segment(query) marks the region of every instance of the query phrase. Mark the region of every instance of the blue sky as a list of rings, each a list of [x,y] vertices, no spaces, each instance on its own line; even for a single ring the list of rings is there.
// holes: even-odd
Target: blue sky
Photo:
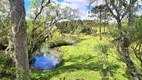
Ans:
[[[30,5],[30,0],[25,0],[25,7],[26,11],[27,11]]]
[[[30,0],[24,0],[25,2],[25,6],[26,12],[26,18],[28,14],[27,13],[28,13],[28,9],[30,6]]]
[[[74,9],[79,9],[79,15],[81,18],[82,19],[89,19],[91,18],[87,16],[89,15],[88,12],[89,11],[94,7],[92,6],[98,5],[103,3],[102,0],[97,1],[99,2],[94,3],[90,6],[88,8],[87,4],[88,6],[87,2],[88,4],[88,0],[54,0],[55,2],[61,4],[62,7],[66,7],[66,6],[70,7]],[[28,9],[30,5],[30,0],[24,0],[25,2],[26,13],[28,13]],[[140,4],[142,5],[142,0]]]
[[[61,4],[62,7],[64,7],[68,6],[74,9],[79,9],[79,15],[82,19],[86,19],[89,18],[88,15],[88,11],[92,9],[93,6],[89,6],[88,8],[87,4],[88,6],[87,2],[88,3],[87,1],[89,0],[55,0],[55,2]],[[28,13],[28,9],[30,5],[30,0],[25,0],[25,5],[26,13]]]
[[[56,0],[59,2],[63,2],[65,0]]]

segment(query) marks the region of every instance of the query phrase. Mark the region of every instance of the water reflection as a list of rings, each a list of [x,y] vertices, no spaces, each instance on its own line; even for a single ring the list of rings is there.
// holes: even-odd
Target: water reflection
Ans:
[[[49,49],[49,53],[47,56],[46,52],[46,48],[44,47],[42,50],[42,51],[39,55],[35,56],[33,60],[31,60],[31,64],[33,64],[31,67],[31,69],[36,70],[46,70],[54,68],[58,63],[59,65],[59,61],[57,57],[61,56],[60,55],[60,52],[56,51],[58,50],[56,49],[60,47],[50,48]],[[75,46],[80,42],[76,42],[74,43],[68,46]]]
[[[48,55],[44,54],[41,56],[36,56],[34,57],[35,61],[33,65],[32,64],[31,69],[36,70],[45,70],[54,68],[57,64],[59,64],[58,58],[57,58],[52,55]]]

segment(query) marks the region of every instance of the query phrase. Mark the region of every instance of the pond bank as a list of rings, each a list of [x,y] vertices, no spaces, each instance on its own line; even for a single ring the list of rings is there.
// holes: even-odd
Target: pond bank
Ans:
[[[46,53],[46,51],[41,52],[41,55],[39,55],[35,56],[33,60],[34,60],[34,62],[32,66],[31,67],[32,70],[49,70],[54,68],[55,66],[56,68],[56,65],[60,64],[59,58],[61,55],[62,54],[58,51],[58,47],[59,48],[62,46],[75,46],[80,42],[76,42],[72,44],[63,45],[62,43],[62,45],[51,48],[52,47],[48,48],[50,50],[48,52],[50,53]]]

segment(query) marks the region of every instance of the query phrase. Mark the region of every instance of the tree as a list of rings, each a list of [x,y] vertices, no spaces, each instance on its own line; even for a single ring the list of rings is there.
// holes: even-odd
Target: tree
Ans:
[[[109,23],[109,22],[112,18],[112,17],[109,11],[107,9],[102,13],[102,17],[103,23],[102,22],[104,29],[104,34],[106,31],[106,29],[105,29],[107,25],[108,27]]]
[[[62,8],[61,5],[58,4],[50,1],[51,0],[32,0],[31,2],[31,6],[29,10],[32,13],[29,13],[29,17],[31,21],[32,22],[27,22],[28,24],[27,23],[28,30],[27,28],[28,36],[28,51],[29,59],[30,61],[33,57],[33,55],[50,36],[52,37],[53,33],[55,30],[55,28],[54,27],[57,22],[64,19],[73,19],[77,12],[75,11],[77,10],[68,7]]]
[[[27,42],[26,37],[26,31],[25,16],[24,1],[25,0],[9,0],[10,4],[10,8],[12,23],[12,32],[13,38],[14,52],[16,67],[17,68],[19,68],[23,70],[23,72],[22,72],[18,70],[17,71],[17,80],[23,80],[20,77],[21,74],[23,74],[26,80],[30,80],[29,73],[29,69],[28,58],[26,42]]]
[[[142,32],[142,27],[141,29],[142,23],[141,24],[142,20],[142,16],[137,16],[139,17],[135,19],[134,28],[132,29],[132,33],[131,33],[133,37],[132,38],[132,43],[131,48],[133,52],[133,54],[137,57],[133,59],[137,59],[140,63],[136,65],[138,65],[141,66],[140,68],[137,68],[137,70],[139,74],[140,76],[141,74],[141,80],[142,78],[142,47],[141,48],[142,44],[142,34],[141,36]],[[138,66],[136,66],[136,67],[137,67]]]
[[[133,25],[132,23],[133,21],[132,22],[133,12],[134,6],[137,1],[138,0],[127,0],[129,1],[124,0],[120,0],[116,1],[112,0],[105,0],[106,4],[108,9],[116,20],[117,20],[118,28],[118,29],[120,33],[120,37],[118,39],[118,46],[117,48],[119,53],[122,57],[123,61],[126,63],[128,70],[133,78],[135,80],[140,80],[140,76],[139,76],[136,68],[135,65],[131,59],[129,53],[130,55],[128,48],[129,47],[131,43],[129,35],[130,35],[130,29],[131,29]],[[122,26],[122,20],[127,14],[129,15],[128,18],[128,28],[126,33],[123,33]],[[113,12],[112,7],[115,10],[116,14]],[[131,23],[131,27],[130,25]],[[129,34],[126,34],[127,33]]]
[[[97,15],[98,18],[99,16],[100,22],[100,30],[99,28],[100,34],[100,40],[102,40],[102,18],[104,13],[108,11],[107,10],[106,5],[101,4],[101,5],[96,6],[90,11]]]
[[[112,15],[115,19],[117,21],[117,25],[119,33],[119,37],[116,39],[118,44],[117,45],[117,49],[120,56],[121,54],[121,60],[122,58],[125,63],[126,63],[128,70],[133,78],[135,80],[140,80],[140,76],[138,72],[137,73],[137,68],[134,66],[136,66],[135,63],[134,64],[130,57],[130,54],[128,48],[130,46],[131,42],[131,32],[133,28],[134,17],[133,12],[134,14],[134,6],[138,0],[104,0],[106,5],[107,5],[107,8]],[[124,30],[122,28],[122,21],[126,16],[128,19],[128,27],[126,33],[124,33]]]

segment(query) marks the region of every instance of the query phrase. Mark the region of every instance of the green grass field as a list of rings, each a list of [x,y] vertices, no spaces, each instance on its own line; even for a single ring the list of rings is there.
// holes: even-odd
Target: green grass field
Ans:
[[[61,59],[62,63],[55,68],[51,70],[39,71],[33,71],[32,74],[32,80],[131,80],[128,73],[127,74],[127,69],[125,65],[122,61],[118,60],[120,58],[117,56],[117,52],[114,46],[106,39],[105,39],[101,41],[96,38],[90,38],[80,42],[75,46],[63,46],[59,48],[59,51],[61,51],[62,55]]]

